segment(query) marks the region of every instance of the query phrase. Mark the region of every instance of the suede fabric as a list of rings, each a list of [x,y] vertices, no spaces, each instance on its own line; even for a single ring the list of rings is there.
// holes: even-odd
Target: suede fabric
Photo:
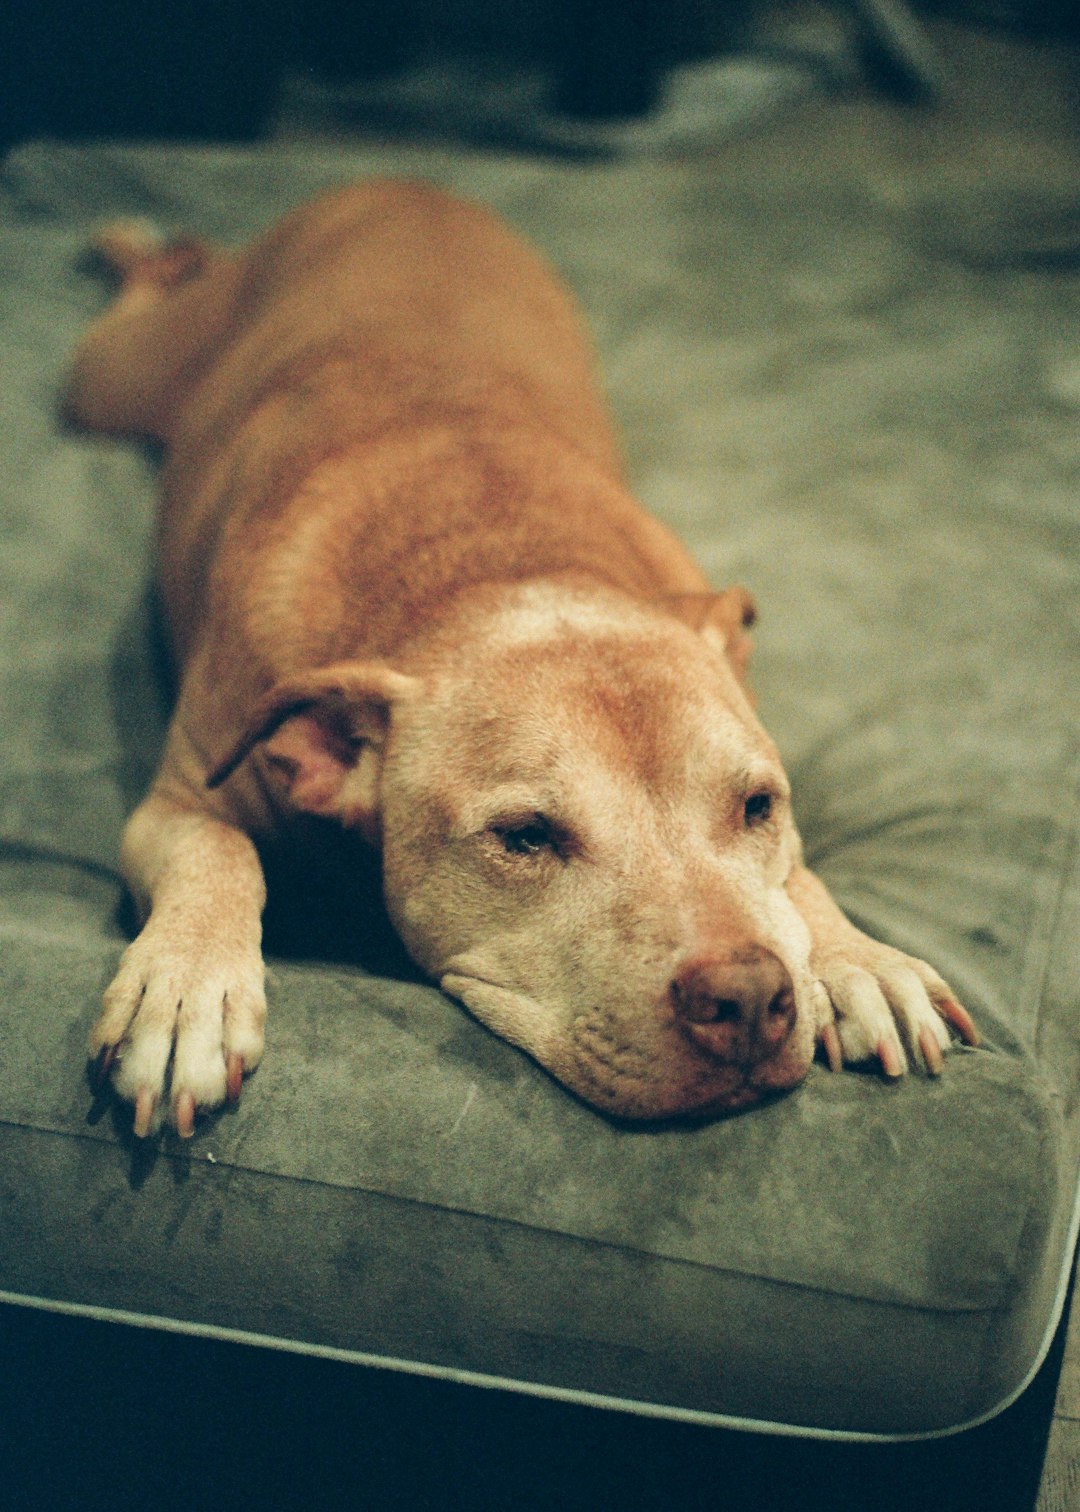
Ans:
[[[745,182],[710,161],[572,167],[434,149],[326,152],[35,146],[13,154],[0,177],[3,354],[0,471],[0,1292],[60,1307],[87,1307],[679,1413],[852,1435],[932,1434],[1000,1407],[1034,1369],[1060,1308],[1073,1242],[1080,1155],[1076,695],[1080,630],[1077,413],[1045,386],[1080,301],[1067,278],[1055,292],[942,264],[906,238],[887,207],[856,182]],[[271,933],[269,1053],[237,1109],[201,1126],[197,1140],[133,1147],[129,1114],[90,1094],[85,1040],[126,935],[116,856],[121,825],[153,774],[169,699],[149,585],[155,457],[139,445],[64,432],[56,401],[66,355],[105,297],[80,255],[93,226],[119,213],[238,242],[319,188],[374,172],[416,173],[487,200],[551,254],[591,316],[638,496],[682,534],[717,584],[747,582],[762,608],[753,678],[764,722],[784,752],[811,861],[859,925],[934,962],[978,1019],[984,1045],[954,1053],[940,1082],[814,1070],[797,1092],[739,1118],[635,1130],[592,1113],[431,987],[381,963],[361,938],[353,960],[297,930]]]

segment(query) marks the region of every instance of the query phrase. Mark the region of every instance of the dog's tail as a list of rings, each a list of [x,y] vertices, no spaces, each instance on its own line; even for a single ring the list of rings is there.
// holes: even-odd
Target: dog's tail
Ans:
[[[116,219],[99,227],[91,242],[90,250],[111,272],[125,279],[140,262],[159,253],[165,245],[165,239],[160,229],[148,220],[140,218]]]
[[[152,222],[140,218],[117,219],[100,227],[91,242],[90,251],[123,285],[135,281],[171,286],[184,282],[201,271],[211,254],[211,246],[202,240],[186,236],[168,240]]]

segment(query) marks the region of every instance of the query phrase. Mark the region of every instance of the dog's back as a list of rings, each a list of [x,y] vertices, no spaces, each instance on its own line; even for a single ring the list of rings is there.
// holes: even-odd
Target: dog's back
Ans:
[[[636,506],[625,491],[613,433],[598,391],[592,348],[574,305],[543,260],[489,212],[424,184],[381,181],[342,189],[294,212],[239,257],[206,248],[198,265],[152,297],[137,261],[127,268],[125,294],[85,342],[75,367],[74,408],[85,422],[155,432],[169,444],[159,531],[162,585],[176,651],[183,663],[210,617],[244,609],[245,623],[215,631],[217,642],[252,637],[272,654],[275,675],[349,654],[388,653],[438,597],[468,581],[580,571],[643,597],[705,590],[706,583],[674,538]],[[134,364],[143,376],[126,417],[109,386],[127,388]],[[127,298],[129,331],[118,328]],[[208,594],[213,572],[223,591]]]

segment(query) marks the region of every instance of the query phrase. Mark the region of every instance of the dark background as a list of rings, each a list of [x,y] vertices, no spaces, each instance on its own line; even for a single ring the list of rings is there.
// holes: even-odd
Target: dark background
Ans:
[[[744,1434],[582,1407],[247,1346],[0,1306],[0,1504],[12,1512],[148,1512],[166,1508],[325,1512],[740,1512],[1025,1512],[1034,1506],[1063,1341],[1060,1337],[1036,1381],[1015,1406],[985,1427],[929,1444],[873,1446]]]
[[[552,106],[577,117],[625,116],[643,112],[654,101],[664,70],[673,63],[735,50],[761,11],[786,8],[760,0],[417,0],[175,0],[156,6],[141,0],[7,0],[0,8],[0,146],[40,136],[228,140],[256,140],[266,127],[285,70],[303,70],[336,82],[384,76],[430,57],[451,55],[539,65],[550,73]],[[947,14],[1033,36],[1080,35],[1078,0],[915,0],[921,14]],[[834,10],[888,88],[918,91],[890,51],[886,17],[895,9],[902,24],[907,10],[902,0],[835,0]]]

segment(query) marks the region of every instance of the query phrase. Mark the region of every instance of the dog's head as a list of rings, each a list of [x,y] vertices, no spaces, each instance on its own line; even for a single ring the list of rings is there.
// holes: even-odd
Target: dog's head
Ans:
[[[344,663],[279,686],[261,703],[240,743],[210,780],[219,781],[255,746],[294,807],[340,820],[382,846],[387,908],[415,961],[495,1032],[524,1049],[587,1102],[624,1117],[649,1118],[743,1107],[802,1079],[814,1049],[808,935],[783,886],[799,854],[784,771],[742,688],[750,605],[741,590],[647,610],[620,599],[528,586],[465,605],[416,648],[404,671],[369,663]]]

